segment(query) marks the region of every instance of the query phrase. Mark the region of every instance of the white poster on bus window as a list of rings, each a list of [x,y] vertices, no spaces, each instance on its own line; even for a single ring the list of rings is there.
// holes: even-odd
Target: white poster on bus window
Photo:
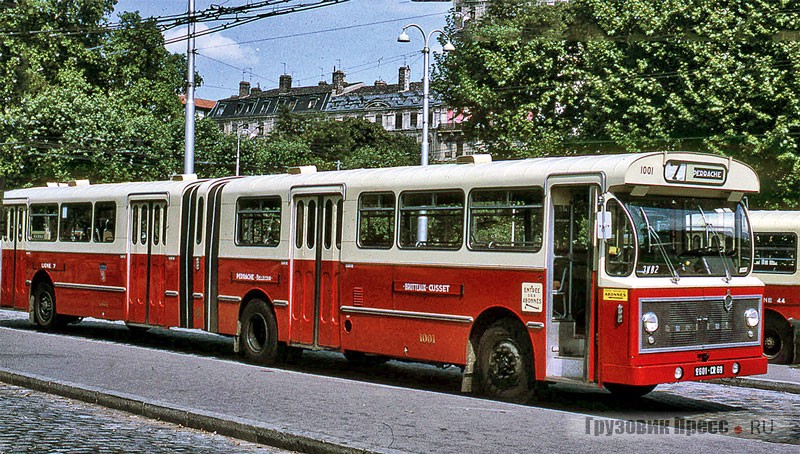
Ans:
[[[541,313],[543,309],[543,285],[540,283],[535,283],[523,282],[521,292],[521,308],[522,312],[528,312]]]

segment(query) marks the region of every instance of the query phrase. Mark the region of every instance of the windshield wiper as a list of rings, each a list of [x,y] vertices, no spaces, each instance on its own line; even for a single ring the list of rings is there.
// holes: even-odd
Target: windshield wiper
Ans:
[[[718,243],[717,251],[725,271],[725,275],[724,279],[727,284],[732,280],[732,275],[729,268],[724,255],[722,245],[724,243],[724,239],[722,243]],[[709,232],[714,235],[717,236],[715,232],[713,232],[713,225],[708,222],[705,214],[702,208],[698,205],[697,207],[701,215],[703,221],[705,225],[704,227],[706,234],[706,238],[709,238]]]
[[[651,246],[651,248],[654,243],[661,254],[672,276],[671,281],[676,284],[680,279],[677,270],[670,259],[658,232],[651,225],[648,217],[643,207],[639,207],[645,222],[648,233],[648,240]],[[655,238],[655,244],[653,241]]]

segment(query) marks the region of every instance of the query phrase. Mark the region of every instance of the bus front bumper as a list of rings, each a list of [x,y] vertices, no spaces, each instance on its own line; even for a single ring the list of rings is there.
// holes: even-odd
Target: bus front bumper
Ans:
[[[718,360],[701,362],[686,362],[669,364],[638,366],[604,365],[603,370],[602,381],[609,383],[643,386],[675,382],[707,380],[721,378],[730,378],[763,374],[767,373],[767,357],[747,358]]]

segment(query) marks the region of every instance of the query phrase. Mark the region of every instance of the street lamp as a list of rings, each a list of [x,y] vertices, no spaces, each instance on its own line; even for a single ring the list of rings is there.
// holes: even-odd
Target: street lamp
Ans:
[[[407,43],[412,41],[407,33],[407,28],[414,28],[420,31],[424,39],[424,46],[422,50],[423,56],[423,125],[420,166],[424,166],[428,165],[429,155],[429,142],[428,138],[429,128],[429,77],[430,64],[429,57],[430,51],[429,44],[430,40],[434,34],[438,33],[444,36],[448,41],[443,47],[444,52],[450,52],[456,49],[449,40],[448,35],[440,29],[436,29],[427,34],[419,25],[411,23],[402,28],[402,33],[398,36],[397,41],[403,43]]]
[[[252,137],[252,133],[250,129],[242,127],[245,125],[237,125],[237,130],[236,132],[237,138],[236,159],[235,164],[235,175],[239,177],[240,171],[240,151],[241,133],[244,132]],[[238,129],[240,127],[242,129]]]
[[[429,159],[429,83],[429,68],[430,64],[429,57],[430,51],[429,44],[430,40],[434,34],[438,33],[442,35],[447,39],[447,43],[442,47],[445,52],[456,50],[445,32],[439,29],[436,29],[427,34],[419,25],[411,23],[403,27],[402,32],[398,37],[397,42],[406,43],[412,41],[407,33],[407,28],[415,28],[422,34],[424,41],[424,46],[422,50],[423,56],[423,125],[421,151],[420,166],[427,166]],[[421,211],[417,221],[417,240],[420,244],[428,242],[428,220],[426,211]]]

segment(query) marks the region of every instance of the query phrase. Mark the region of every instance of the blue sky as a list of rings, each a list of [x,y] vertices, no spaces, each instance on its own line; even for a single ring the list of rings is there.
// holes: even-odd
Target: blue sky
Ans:
[[[252,23],[197,39],[197,70],[204,78],[204,85],[197,90],[196,97],[217,100],[237,94],[239,81],[246,80],[263,89],[276,88],[279,76],[285,71],[293,77],[293,86],[314,85],[322,79],[330,82],[333,67],[344,69],[348,82],[363,82],[371,84],[380,79],[392,84],[397,82],[398,69],[404,62],[411,66],[412,80],[421,80],[423,37],[418,31],[409,30],[412,43],[398,43],[396,39],[405,24],[418,23],[427,33],[445,26],[447,13],[452,7],[452,2],[413,2],[409,0],[351,0],[318,9],[265,18]],[[187,12],[188,0],[119,0],[115,12],[139,10],[143,17],[173,15]],[[195,0],[197,12],[213,5],[237,6],[246,4],[248,0]],[[185,41],[167,47],[172,52],[186,53],[186,45]],[[186,32],[186,26],[165,33],[166,39]],[[431,48],[436,52],[442,51],[437,41]],[[198,23],[198,32],[206,25]]]

